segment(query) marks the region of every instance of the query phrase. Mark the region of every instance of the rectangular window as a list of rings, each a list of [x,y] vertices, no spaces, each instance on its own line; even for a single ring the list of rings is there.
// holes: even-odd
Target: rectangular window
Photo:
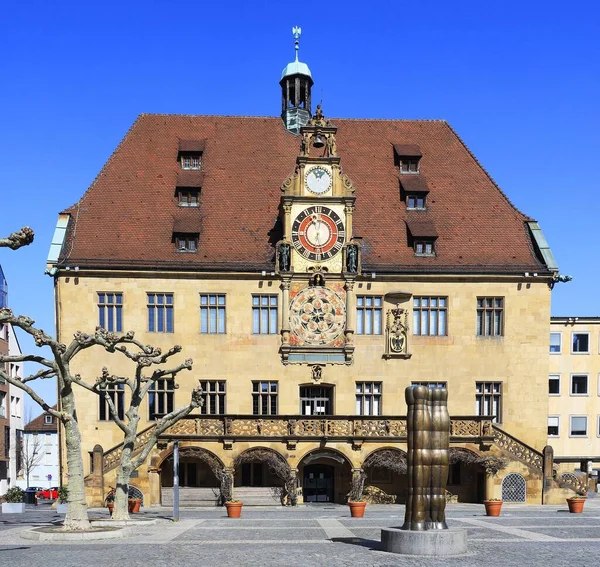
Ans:
[[[174,395],[175,385],[173,379],[159,379],[154,381],[153,385],[148,392],[149,412],[149,420],[156,420],[173,411],[174,407]]]
[[[400,169],[401,173],[419,173],[419,158],[402,158],[400,161]]]
[[[200,294],[201,333],[210,334],[224,334],[226,331],[225,317],[226,313],[226,298],[225,294]]]
[[[415,256],[435,256],[434,242],[430,241],[415,241],[414,246]]]
[[[122,312],[123,302],[122,293],[116,293],[100,292],[97,294],[98,302],[99,326],[110,332],[122,332]]]
[[[275,381],[258,382],[252,382],[253,414],[256,415],[277,415],[278,407],[277,403],[278,393],[278,383]]]
[[[549,394],[552,395],[560,395],[560,375],[550,375],[549,378]]]
[[[366,335],[378,335],[382,334],[382,312],[383,298],[380,296],[357,296],[357,310],[356,333]]]
[[[252,295],[253,334],[277,334],[278,330],[278,297],[275,295]]]
[[[587,437],[587,416],[570,416],[570,437]]]
[[[301,415],[333,415],[333,388],[325,386],[300,386],[300,411]]]
[[[577,395],[588,396],[588,375],[580,374],[571,375],[571,395]]]
[[[197,154],[195,155],[189,155],[181,157],[181,165],[182,169],[188,169],[197,170],[201,168],[201,154]]]
[[[550,332],[550,353],[554,354],[561,353],[562,333],[558,332]]]
[[[174,240],[177,252],[197,252],[198,246],[198,242],[199,238],[198,234],[184,234],[180,233],[174,235]]]
[[[447,297],[413,297],[413,334],[418,335],[445,336],[447,333]]]
[[[177,188],[177,199],[179,207],[199,207],[200,203],[199,201],[200,197],[200,190],[196,189],[189,189]]]
[[[226,381],[212,380],[199,381],[203,391],[204,404],[203,404],[200,409],[201,414],[210,415],[219,415],[227,413],[225,404],[226,398]]]
[[[558,437],[559,435],[559,416],[548,416],[548,431],[547,435],[550,437]]]
[[[173,294],[161,293],[147,293],[148,325],[148,332],[174,333],[173,307]]]
[[[106,399],[106,395],[107,393],[115,408],[119,419],[123,420],[125,415],[124,400],[124,384],[111,384],[106,387],[106,389],[98,389],[102,393],[99,397],[99,421],[111,421],[113,415],[110,409],[110,407]],[[45,416],[51,418],[53,416]]]
[[[53,422],[53,416],[49,414],[47,414],[44,416],[45,420],[45,424],[52,424]]]
[[[504,298],[500,297],[477,297],[477,336],[503,336],[503,320]]]
[[[572,333],[572,353],[589,353],[589,333]]]
[[[446,388],[448,383],[444,382],[438,382],[418,381],[414,381],[413,380],[412,385],[422,385],[432,389],[441,388]]]
[[[381,415],[382,411],[382,382],[356,382],[356,415]]]
[[[407,209],[425,209],[425,194],[411,194],[406,196]]]
[[[479,416],[494,416],[494,422],[498,423],[502,422],[502,382],[476,382],[476,404],[475,413]]]

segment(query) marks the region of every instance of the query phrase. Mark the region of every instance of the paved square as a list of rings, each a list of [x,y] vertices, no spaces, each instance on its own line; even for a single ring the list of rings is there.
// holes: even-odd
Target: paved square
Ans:
[[[119,565],[153,567],[184,565],[222,566],[238,565],[259,566],[386,566],[407,565],[428,567],[442,564],[452,566],[477,566],[490,563],[496,566],[563,566],[571,564],[594,564],[600,553],[600,500],[589,498],[583,515],[568,514],[565,506],[536,506],[504,505],[500,518],[486,518],[483,505],[463,504],[448,505],[447,516],[449,526],[468,529],[468,554],[452,558],[407,557],[383,552],[380,547],[380,531],[382,527],[399,526],[403,522],[404,507],[368,505],[364,519],[351,519],[347,506],[327,505],[308,505],[295,508],[244,507],[241,519],[227,519],[225,509],[182,509],[180,523],[170,521],[172,511],[165,508],[144,510],[140,516],[160,519],[156,524],[134,528],[132,535],[123,539],[97,542],[63,543],[37,542],[21,538],[20,534],[26,527],[45,525],[58,521],[60,517],[48,507],[29,508],[23,515],[0,514],[0,556],[3,565],[14,567],[66,567],[86,565],[97,567]],[[107,517],[106,510],[91,510],[90,517]]]

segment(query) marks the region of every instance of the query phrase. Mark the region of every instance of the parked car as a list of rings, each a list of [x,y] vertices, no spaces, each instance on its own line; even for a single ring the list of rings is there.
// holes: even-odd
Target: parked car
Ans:
[[[58,487],[50,487],[52,488],[44,489],[40,489],[36,494],[38,499],[53,499],[53,500],[58,498]]]
[[[37,494],[39,491],[43,491],[45,489],[42,487],[28,487],[24,490],[26,494],[27,493],[33,493],[37,495]]]

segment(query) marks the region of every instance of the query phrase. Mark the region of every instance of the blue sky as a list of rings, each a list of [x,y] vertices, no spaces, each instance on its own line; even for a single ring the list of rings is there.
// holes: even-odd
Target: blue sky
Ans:
[[[35,244],[18,252],[2,251],[0,260],[9,283],[9,303],[16,312],[31,315],[44,330],[54,330],[52,280],[42,274],[58,212],[74,203],[86,190],[139,113],[278,115],[280,108],[279,78],[282,69],[293,57],[292,25],[302,26],[300,58],[310,65],[315,81],[312,99],[322,99],[325,113],[332,117],[447,119],[515,205],[540,223],[563,273],[575,277],[571,283],[557,285],[553,293],[553,315],[600,315],[600,299],[597,290],[599,185],[597,173],[600,124],[600,11],[599,2],[512,1],[326,2],[201,2],[182,4],[153,1],[20,3],[9,0],[0,7],[0,193],[2,201],[0,232],[4,235],[28,223],[36,232]],[[41,388],[52,402],[54,395],[50,383]],[[22,347],[30,349],[32,344],[23,338]]]

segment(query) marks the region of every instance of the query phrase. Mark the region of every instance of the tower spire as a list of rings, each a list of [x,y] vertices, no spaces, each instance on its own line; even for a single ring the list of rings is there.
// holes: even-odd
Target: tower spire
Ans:
[[[299,60],[299,38],[301,34],[301,28],[297,26],[292,27],[292,32],[295,39],[295,61],[298,62]]]

